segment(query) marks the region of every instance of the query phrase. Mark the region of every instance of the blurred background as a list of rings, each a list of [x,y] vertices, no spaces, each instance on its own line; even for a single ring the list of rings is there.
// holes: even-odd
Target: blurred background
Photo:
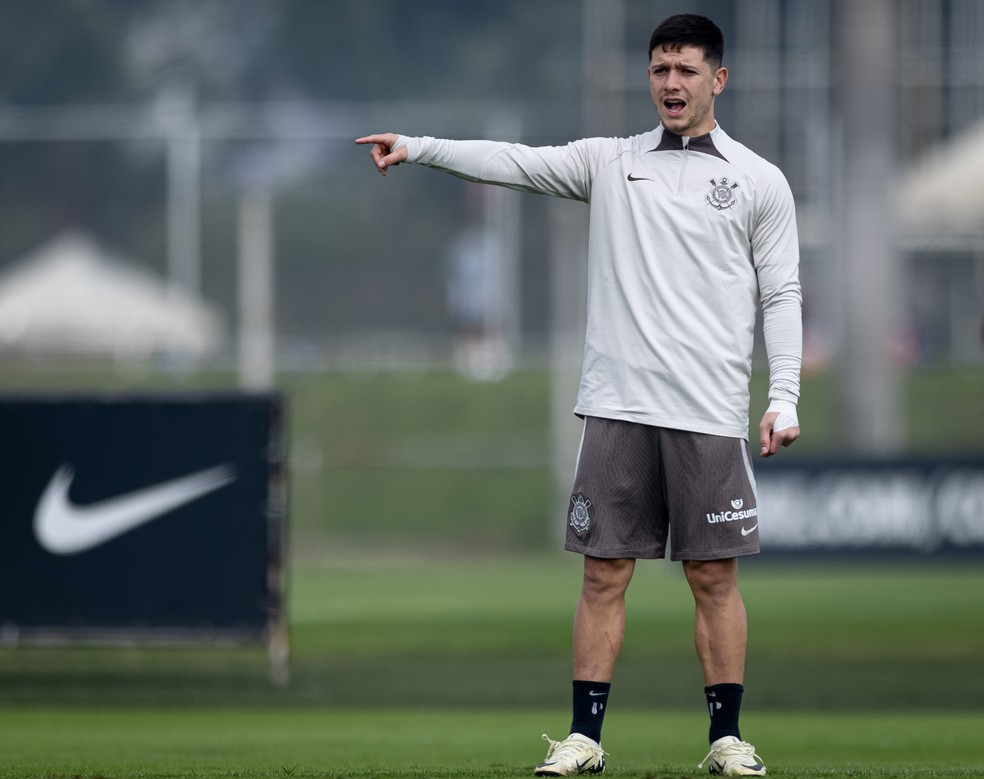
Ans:
[[[353,549],[543,550],[556,544],[577,434],[572,408],[582,332],[585,206],[478,186],[409,165],[381,179],[354,137],[380,131],[560,144],[589,134],[638,134],[656,123],[645,76],[649,34],[662,17],[684,10],[708,14],[724,29],[730,81],[717,106],[717,120],[732,135],[783,169],[796,197],[800,226],[806,331],[801,442],[782,457],[966,457],[984,450],[984,46],[984,7],[974,0],[692,0],[556,0],[315,2],[311,0],[0,0],[0,387],[12,391],[244,389],[282,391],[288,399],[291,554],[316,556]],[[750,417],[757,422],[766,402],[764,353],[759,347]]]
[[[580,560],[558,552],[579,430],[572,413],[583,329],[586,206],[480,186],[409,165],[379,177],[356,137],[377,131],[557,144],[589,135],[631,135],[657,123],[645,76],[650,32],[663,17],[683,11],[708,14],[724,29],[730,81],[717,103],[717,119],[728,133],[783,169],[797,198],[806,338],[799,442],[760,469],[764,504],[773,501],[763,540],[779,551],[749,564],[746,597],[755,607],[757,706],[973,708],[984,690],[980,554],[984,532],[984,6],[973,0],[438,0],[413,3],[377,0],[0,0],[0,390],[6,393],[277,392],[286,403],[292,685],[271,697],[260,654],[5,649],[0,657],[0,690],[7,703],[262,702],[370,705],[567,705],[569,626]],[[703,706],[690,639],[692,608],[677,566],[640,571],[622,673],[625,704],[650,707],[652,668],[663,668],[662,705]],[[766,405],[767,364],[758,344],[749,414],[754,428]],[[873,565],[887,549],[897,567]]]

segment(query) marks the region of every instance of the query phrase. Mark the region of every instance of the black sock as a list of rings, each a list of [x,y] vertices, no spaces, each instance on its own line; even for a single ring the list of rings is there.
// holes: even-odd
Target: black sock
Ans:
[[[709,732],[709,742],[711,743],[725,736],[734,736],[740,740],[740,735],[738,722],[743,691],[743,686],[739,684],[724,683],[705,687],[705,691],[711,720]]]
[[[600,744],[604,715],[611,686],[610,683],[573,680],[573,716],[570,733],[579,733],[592,739]]]

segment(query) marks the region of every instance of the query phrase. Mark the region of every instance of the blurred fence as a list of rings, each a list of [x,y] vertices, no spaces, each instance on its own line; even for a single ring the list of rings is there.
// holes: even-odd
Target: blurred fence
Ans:
[[[351,139],[379,129],[454,137],[481,136],[537,143],[562,143],[590,132],[629,134],[647,130],[656,121],[643,77],[645,40],[658,19],[678,9],[670,2],[629,5],[621,0],[564,4],[566,22],[580,37],[543,43],[545,53],[561,47],[582,67],[560,92],[547,62],[532,62],[514,101],[469,85],[466,99],[415,95],[412,72],[433,62],[404,62],[409,81],[397,99],[374,83],[362,102],[300,98],[271,103],[202,100],[193,74],[160,85],[147,102],[57,105],[0,105],[0,167],[6,175],[0,198],[6,228],[0,234],[0,268],[69,228],[84,230],[176,285],[216,303],[232,326],[226,352],[236,353],[251,320],[237,293],[242,277],[244,201],[258,190],[266,192],[271,228],[272,291],[270,317],[278,359],[295,365],[357,353],[447,355],[455,349],[459,325],[452,300],[454,245],[468,227],[487,231],[489,247],[513,263],[493,317],[507,322],[509,348],[522,354],[546,355],[551,336],[556,274],[548,259],[559,243],[543,201],[509,193],[474,208],[473,186],[428,172],[401,170],[383,182]],[[842,267],[865,267],[871,258],[840,254],[836,241],[845,189],[839,178],[852,138],[876,137],[889,148],[884,188],[887,220],[871,228],[892,246],[900,288],[884,317],[892,320],[887,349],[906,361],[982,361],[980,300],[984,298],[984,218],[976,194],[982,145],[973,128],[984,113],[984,8],[966,0],[797,3],[785,0],[702,3],[725,30],[731,78],[717,106],[718,118],[729,133],[781,166],[798,201],[806,308],[807,358],[812,366],[835,366],[845,346]],[[841,78],[843,54],[855,47],[842,31],[889,25],[885,46],[887,80],[873,85],[854,73]],[[849,113],[840,96],[861,86],[887,95],[896,121],[891,128],[867,126],[868,112]],[[896,205],[900,199],[920,203],[926,189],[937,210],[968,215],[960,226],[916,218],[927,209]],[[948,152],[961,177],[940,188],[929,178]],[[499,12],[527,14],[532,26],[550,15],[507,2]],[[427,52],[437,63],[452,53],[450,34]],[[210,14],[236,13],[235,4],[213,8]],[[468,25],[468,14],[446,24]]]
[[[670,0],[545,2],[435,3],[413,10],[413,23],[441,28],[411,60],[404,56],[416,37],[395,32],[382,50],[361,24],[391,17],[398,3],[320,4],[317,11],[341,26],[316,28],[312,50],[401,64],[371,78],[352,68],[353,88],[315,93],[317,59],[280,91],[257,99],[248,81],[221,91],[188,54],[176,78],[146,76],[147,53],[119,41],[119,68],[144,69],[142,98],[123,103],[119,93],[46,105],[43,94],[0,106],[0,284],[40,246],[71,228],[95,236],[95,244],[220,312],[226,339],[196,357],[154,348],[132,367],[112,349],[99,352],[124,373],[163,370],[165,383],[241,366],[221,381],[261,386],[306,372],[314,383],[327,372],[458,367],[470,378],[498,380],[512,368],[549,369],[547,430],[535,434],[556,473],[535,478],[563,482],[576,444],[570,412],[581,337],[584,206],[483,188],[428,170],[404,167],[381,179],[352,139],[367,132],[384,131],[560,144],[589,133],[645,132],[656,120],[645,83],[645,46],[654,23],[680,9]],[[889,456],[930,440],[905,429],[939,412],[962,416],[984,392],[979,386],[946,395],[950,408],[935,412],[941,396],[906,397],[909,375],[959,365],[983,366],[984,214],[978,193],[984,147],[979,124],[984,113],[984,6],[974,1],[708,0],[697,5],[725,30],[730,79],[715,111],[726,131],[783,168],[797,199],[805,309],[805,373],[822,379],[804,397],[802,415],[821,405],[824,413],[808,432],[856,451],[873,445],[864,429],[880,418]],[[313,515],[352,508],[322,486],[333,478],[331,412],[306,411],[298,424]],[[0,309],[0,358],[38,368],[32,388],[73,380],[50,372],[59,350],[38,354],[25,350],[18,323],[6,328]],[[227,18],[242,15],[240,4],[216,2],[199,19],[221,56]],[[286,2],[265,8],[265,19],[293,20],[298,37],[314,7]],[[848,165],[857,138],[884,155],[877,176]],[[885,80],[845,65],[877,42]],[[844,228],[846,212],[885,261],[876,264]],[[871,126],[862,91],[874,94],[892,119]],[[976,423],[963,425],[959,448],[970,451]],[[164,25],[159,46],[187,46]],[[871,359],[847,359],[848,347],[863,342]],[[496,527],[496,498],[486,498],[487,528]],[[253,55],[246,41],[232,40],[237,58]],[[180,5],[179,21],[195,22],[193,5]],[[102,383],[119,386],[131,380],[110,371]],[[387,397],[405,416],[415,413],[400,398]],[[461,306],[461,287],[481,292]],[[167,17],[168,0],[147,3]],[[490,38],[487,30],[506,28],[510,37]],[[38,304],[67,309],[42,293]],[[398,498],[372,511],[400,510]],[[289,38],[277,55],[294,54]],[[528,484],[514,494],[544,492]],[[397,495],[411,480],[392,482]],[[106,301],[102,314],[122,308]]]

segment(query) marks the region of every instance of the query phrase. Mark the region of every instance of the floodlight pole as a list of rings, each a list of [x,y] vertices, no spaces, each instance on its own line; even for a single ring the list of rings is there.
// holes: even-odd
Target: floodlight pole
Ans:
[[[836,11],[838,53],[834,61],[844,69],[837,95],[840,101],[841,133],[840,185],[835,208],[840,226],[835,243],[840,307],[838,345],[843,449],[882,455],[897,452],[905,438],[900,396],[898,355],[891,352],[900,337],[902,286],[902,269],[894,238],[894,217],[886,185],[896,175],[895,132],[896,125],[895,108],[896,86],[894,35],[897,28],[894,0],[838,0]]]
[[[504,375],[512,368],[521,349],[521,296],[520,259],[522,251],[521,228],[522,221],[521,194],[499,187],[488,187],[482,198],[485,251],[495,258],[499,265],[497,279],[498,289],[493,290],[494,305],[489,313],[492,330],[501,341],[502,354],[498,358],[493,371],[493,375]],[[497,112],[487,124],[484,137],[495,140],[518,141],[522,136],[522,123],[518,115],[511,112]]]
[[[272,197],[270,184],[260,176],[261,180],[245,185],[240,198],[238,234],[239,238],[238,301],[239,323],[239,383],[244,389],[258,391],[272,388],[274,381],[274,331],[273,316],[274,304],[273,233]]]
[[[191,92],[187,89],[177,88],[163,100],[167,156],[167,255],[169,278],[172,284],[196,296],[201,290],[201,133]]]
[[[551,325],[550,348],[551,374],[551,436],[555,502],[548,513],[549,525],[562,537],[567,525],[556,521],[556,506],[565,506],[570,496],[583,424],[572,413],[579,384],[586,319],[587,253],[587,221],[584,217],[584,204],[553,200],[548,209],[551,234]],[[581,113],[582,131],[586,136],[617,135],[623,129],[625,68],[624,32],[625,28],[625,0],[582,0],[582,29],[584,38],[583,85]]]

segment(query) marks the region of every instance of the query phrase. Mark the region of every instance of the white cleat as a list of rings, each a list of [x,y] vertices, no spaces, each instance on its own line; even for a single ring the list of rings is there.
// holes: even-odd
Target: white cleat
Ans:
[[[541,737],[550,744],[544,761],[537,765],[534,774],[536,776],[571,776],[583,774],[600,774],[605,770],[604,751],[598,743],[582,734],[574,733],[562,741],[553,741],[545,734]]]
[[[725,736],[711,744],[710,751],[697,767],[701,768],[710,760],[708,768],[710,774],[728,776],[766,776],[766,768],[752,745],[733,736]]]

